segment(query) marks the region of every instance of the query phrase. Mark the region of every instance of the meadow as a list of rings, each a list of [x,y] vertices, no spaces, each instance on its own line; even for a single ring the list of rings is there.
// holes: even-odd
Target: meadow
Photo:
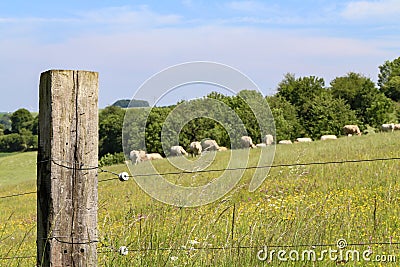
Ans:
[[[99,172],[98,229],[99,233],[98,256],[99,266],[338,266],[397,266],[400,259],[400,187],[399,183],[400,171],[399,160],[336,164],[278,167],[272,168],[261,186],[254,193],[247,190],[254,169],[246,170],[242,179],[233,190],[217,201],[207,205],[193,208],[182,208],[164,204],[153,199],[141,190],[133,179],[123,182],[109,172]],[[0,155],[0,266],[35,266],[36,212],[36,194],[8,198],[1,198],[3,196],[23,192],[35,191],[36,163],[36,152]],[[274,165],[350,160],[400,157],[400,132],[361,136],[345,137],[329,141],[276,146]],[[338,249],[336,244],[339,239],[345,239],[348,245],[342,251],[357,250],[361,254],[369,250],[371,261],[331,259],[326,255],[323,260],[301,261],[301,254],[303,250],[314,251],[319,259],[325,249]],[[166,178],[182,185],[205,183],[218,176],[220,172],[170,175]],[[282,250],[286,251],[286,261],[278,260],[277,252],[262,262],[256,255],[267,245],[268,252]],[[224,169],[229,158],[230,152],[220,152],[210,169]],[[175,170],[166,159],[152,162],[161,173]],[[126,165],[115,165],[102,168],[117,173],[128,170]],[[255,149],[250,152],[250,166],[256,166],[259,150]],[[397,262],[375,262],[377,254],[383,259],[394,260],[390,256],[395,254]],[[128,246],[128,255],[119,255],[118,248],[122,246]],[[140,168],[145,171],[149,162],[143,162]],[[300,259],[294,260],[296,254],[292,250],[300,252]]]

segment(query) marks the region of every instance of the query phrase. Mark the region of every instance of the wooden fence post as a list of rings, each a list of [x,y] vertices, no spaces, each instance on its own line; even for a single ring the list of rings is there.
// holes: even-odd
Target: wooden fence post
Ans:
[[[98,72],[63,70],[50,70],[41,74],[39,89],[39,146],[37,160],[37,266],[97,266],[96,246],[97,238],[97,200],[98,132]]]

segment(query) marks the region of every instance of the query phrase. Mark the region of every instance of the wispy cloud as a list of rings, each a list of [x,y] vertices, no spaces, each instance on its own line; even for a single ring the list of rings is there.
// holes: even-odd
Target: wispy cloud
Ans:
[[[0,18],[0,58],[4,64],[0,65],[1,90],[11,90],[7,98],[0,98],[0,107],[8,111],[20,106],[36,108],[38,74],[47,69],[83,69],[99,71],[101,75],[100,105],[110,104],[117,98],[130,96],[141,83],[151,75],[163,68],[183,62],[201,60],[221,62],[239,69],[251,77],[262,89],[275,87],[287,71],[299,76],[314,75],[325,78],[327,82],[332,78],[343,75],[349,71],[361,72],[367,76],[376,77],[379,64],[398,55],[399,38],[395,23],[377,24],[367,28],[361,23],[343,18],[358,10],[357,17],[382,16],[382,11],[389,15],[398,11],[397,1],[381,0],[373,2],[356,1],[346,4],[331,4],[310,8],[305,4],[300,7],[286,6],[280,2],[277,6],[268,6],[260,1],[235,1],[207,5],[203,2],[182,0],[186,5],[166,10],[153,6],[118,6],[77,11],[66,14],[55,13],[53,17],[41,17],[37,12],[25,17],[17,17],[12,14]],[[26,73],[25,79],[15,79],[15,73]],[[383,10],[382,4],[391,11]],[[328,0],[314,2],[324,3]],[[9,99],[15,97],[14,103]],[[20,95],[28,96],[21,99]]]
[[[128,30],[139,29],[143,30],[164,27],[169,27],[183,24],[181,15],[175,14],[161,14],[153,11],[146,6],[141,6],[133,8],[128,6],[121,7],[110,7],[85,11],[78,11],[66,17],[41,17],[37,16],[21,17],[0,17],[0,25],[7,25],[7,27],[0,27],[0,39],[7,37],[7,35],[13,35],[14,29],[18,29],[22,32],[25,28],[28,35],[32,34],[45,33],[47,29],[51,28],[54,32],[58,26],[58,31],[66,33],[66,39],[70,34],[82,32],[110,32],[110,30],[122,32]]]
[[[348,3],[345,7],[341,14],[344,18],[352,20],[369,19],[369,20],[378,18],[386,20],[394,20],[398,21],[400,14],[400,0],[381,0],[379,1],[353,1]]]
[[[0,17],[0,40],[16,38],[30,38],[42,43],[51,42],[61,42],[81,35],[94,34],[104,34],[139,31],[146,31],[152,29],[171,27],[175,27],[184,24],[182,16],[175,14],[164,14],[158,13],[145,6],[138,6],[134,7],[124,6],[118,7],[111,7],[88,10],[89,11],[77,11],[65,17],[41,17],[37,16],[17,17]]]

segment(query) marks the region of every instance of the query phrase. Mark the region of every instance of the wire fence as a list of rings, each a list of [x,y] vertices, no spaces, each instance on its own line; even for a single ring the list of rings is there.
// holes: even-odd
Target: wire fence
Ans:
[[[260,166],[251,166],[235,168],[213,169],[206,170],[186,171],[188,170],[183,171],[156,173],[146,174],[130,175],[126,176],[131,178],[135,177],[146,177],[158,175],[162,176],[167,175],[180,175],[185,174],[208,173],[215,172],[232,171],[241,170],[262,169],[282,167],[310,166],[315,165],[343,164],[352,163],[361,163],[368,162],[387,161],[400,160],[400,157],[390,157],[388,158],[359,159],[353,160],[330,161],[322,162],[293,163],[287,164],[266,165]],[[75,163],[57,159],[48,159],[37,163],[39,163],[51,161],[58,166],[69,169],[79,171],[95,170],[96,169],[104,173],[108,173],[114,175],[114,177],[107,178],[99,180],[99,183],[116,180],[120,178],[121,173],[118,173],[104,169],[98,166],[91,166],[80,163]],[[35,191],[30,191],[2,196],[0,196],[0,199],[10,198],[15,197],[38,193]],[[60,163],[59,162],[70,164],[71,166]]]
[[[128,245],[129,246],[122,246],[118,248],[111,247],[104,244],[99,241],[92,241],[92,243],[99,242],[101,246],[97,248],[97,253],[101,254],[110,253],[114,253],[125,256],[128,255],[128,252],[136,253],[152,251],[156,252],[159,251],[184,251],[219,250],[239,250],[243,249],[258,250],[263,249],[265,246],[269,248],[279,249],[308,248],[314,249],[318,247],[322,248],[331,247],[338,247],[338,243],[322,244],[308,244],[286,245],[277,245],[273,244],[246,246],[219,246],[212,247],[208,246],[204,247],[200,246],[184,247],[168,247],[132,248]],[[388,245],[393,246],[400,245],[400,242],[367,242],[365,243],[346,243],[346,247],[364,247],[379,246]],[[29,259],[36,258],[36,255],[27,255],[25,256],[10,256],[0,257],[0,260]],[[76,243],[57,240],[58,242],[70,244],[83,244],[83,242],[78,242]]]
[[[260,249],[265,245],[250,246],[220,246],[212,247],[208,246],[204,247],[177,247],[133,248],[129,245],[117,248],[106,245],[98,240],[94,240],[87,242],[72,242],[64,241],[56,237],[50,237],[60,243],[73,244],[83,244],[98,243],[101,245],[97,249],[97,253],[117,253],[121,255],[127,255],[127,252],[166,251],[206,250],[229,250],[252,249]],[[177,175],[186,174],[205,173],[229,171],[242,170],[261,169],[283,167],[310,166],[315,165],[343,164],[352,163],[358,163],[400,160],[400,157],[391,157],[387,158],[360,159],[352,160],[331,161],[321,162],[294,163],[288,164],[281,164],[258,166],[251,166],[236,168],[212,169],[207,170],[185,171],[170,172],[146,174],[139,174],[134,176],[130,175],[126,177],[145,177],[157,175]],[[116,180],[121,180],[121,173],[117,173],[98,166],[91,166],[80,163],[66,161],[53,158],[36,163],[42,163],[50,161],[60,167],[78,171],[97,170],[104,173],[112,174],[114,177],[107,178],[99,180],[99,183]],[[310,244],[282,245],[270,244],[265,246],[269,248],[295,248],[306,247],[310,248],[323,247],[333,247],[339,244]],[[347,246],[354,246],[352,247],[378,245],[385,246],[400,245],[400,242],[365,242],[363,243],[348,243]],[[0,261],[11,260],[20,260],[36,258],[36,255],[26,255],[22,256],[4,256],[0,257]],[[37,193],[37,191],[28,191],[19,193],[1,196],[0,199],[4,199],[18,197]]]

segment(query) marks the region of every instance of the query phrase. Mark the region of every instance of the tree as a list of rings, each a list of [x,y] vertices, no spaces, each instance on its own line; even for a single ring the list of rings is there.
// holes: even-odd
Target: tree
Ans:
[[[296,138],[305,134],[305,128],[300,124],[296,109],[292,104],[284,98],[278,95],[270,96],[266,98],[272,113],[275,122],[276,132],[276,140],[293,140]]]
[[[22,136],[21,135],[16,133],[12,133],[12,134],[5,135],[0,137],[0,151],[7,152],[14,152],[21,151],[27,149],[27,146],[24,141]]]
[[[351,72],[344,76],[335,78],[331,83],[331,90],[334,97],[343,99],[346,103],[350,105],[351,109],[355,111],[359,121],[363,124],[367,124],[374,127],[378,127],[381,123],[390,122],[391,115],[389,114],[393,113],[393,106],[391,100],[384,96],[375,86],[374,82],[369,78],[367,78],[360,74]]]
[[[37,150],[38,148],[38,135],[34,135],[29,129],[22,128],[19,134],[19,135],[22,139],[23,147],[24,145],[24,150]]]
[[[378,128],[384,123],[388,123],[393,122],[397,119],[395,113],[393,101],[389,99],[383,94],[379,92],[374,98],[370,105],[365,111],[364,119],[365,123],[374,127]]]
[[[391,61],[385,61],[384,65],[379,66],[380,73],[378,75],[378,85],[383,93],[388,97],[395,101],[400,101],[400,84],[399,80],[400,76],[400,57]]]
[[[389,98],[397,102],[399,102],[400,100],[400,76],[393,76],[386,84],[381,87],[381,91]]]
[[[313,121],[313,118],[310,117],[310,112],[313,107],[310,103],[313,103],[314,99],[327,92],[324,87],[325,83],[323,78],[319,78],[314,76],[295,78],[294,74],[286,74],[284,80],[279,83],[277,96],[282,98],[289,102],[296,110],[298,120],[297,122],[293,119],[292,120],[295,124],[296,129],[295,133],[297,137],[311,134],[310,130],[308,129],[306,125],[310,126],[309,121]],[[290,136],[292,140],[296,137]],[[281,113],[286,111],[287,110],[282,110]],[[284,121],[281,122],[285,125]],[[292,119],[293,115],[291,115]]]
[[[118,107],[110,106],[100,112],[99,117],[99,155],[100,157],[108,153],[112,154],[117,153],[122,151],[122,129],[124,117],[125,113],[123,109]]]
[[[32,124],[32,134],[34,135],[38,135],[39,125],[39,117],[38,115],[33,119]]]
[[[330,91],[324,91],[323,93],[310,100],[306,105],[308,106],[307,111],[308,109],[307,117],[303,117],[302,124],[305,128],[309,136],[316,138],[326,134],[342,135],[342,127],[347,124],[358,124],[357,118],[355,113],[343,99],[339,98],[334,98]]]
[[[0,125],[3,125],[4,127],[4,132],[12,130],[11,129],[11,118],[10,120],[11,114],[9,113],[4,113],[0,114]]]
[[[304,104],[308,101],[316,96],[321,94],[324,90],[324,82],[323,78],[319,78],[314,76],[295,78],[294,74],[286,74],[284,80],[279,83],[278,88],[278,94],[276,95],[283,97],[293,105],[295,106],[298,111],[300,116],[307,111],[304,108]]]
[[[10,118],[11,120],[11,124],[12,132],[15,133],[19,133],[23,129],[30,129],[32,126],[33,118],[32,114],[26,109],[22,108],[16,111],[12,114]]]

